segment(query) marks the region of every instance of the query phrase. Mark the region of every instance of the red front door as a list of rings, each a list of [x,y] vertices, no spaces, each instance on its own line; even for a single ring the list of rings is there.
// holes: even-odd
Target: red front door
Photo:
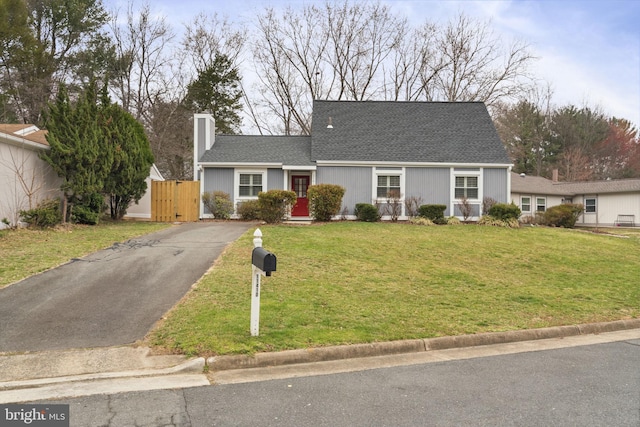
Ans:
[[[291,214],[293,216],[309,216],[307,193],[310,177],[308,176],[291,176],[291,189],[295,192],[297,197],[297,203],[293,206]]]

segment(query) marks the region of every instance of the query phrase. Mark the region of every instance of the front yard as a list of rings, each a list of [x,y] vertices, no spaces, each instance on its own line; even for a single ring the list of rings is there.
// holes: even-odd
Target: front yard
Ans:
[[[249,331],[250,309],[252,230],[228,248],[215,267],[148,337],[149,343],[169,351],[205,355],[268,351],[338,344],[357,343],[523,329],[640,317],[640,234],[632,232],[625,238],[574,230],[539,228],[508,229],[468,225],[423,227],[404,224],[341,222],[308,226],[263,226],[264,247],[278,256],[277,272],[262,280],[260,337],[251,337]]]

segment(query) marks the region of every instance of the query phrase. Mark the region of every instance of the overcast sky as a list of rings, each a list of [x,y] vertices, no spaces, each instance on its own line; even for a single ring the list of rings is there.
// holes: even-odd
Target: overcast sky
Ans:
[[[506,0],[494,1],[414,0],[410,1],[385,1],[398,15],[408,17],[412,23],[418,25],[428,20],[432,22],[446,22],[461,11],[472,17],[492,20],[494,32],[508,40],[515,39],[526,41],[537,59],[532,70],[536,76],[551,83],[554,93],[553,103],[560,106],[571,104],[578,106],[600,107],[605,114],[628,119],[638,127],[640,123],[640,0]],[[251,26],[253,17],[267,6],[278,7],[299,7],[314,1],[220,0],[154,0],[149,2],[153,11],[164,14],[178,31],[199,12],[217,13],[233,21]],[[108,10],[117,5],[126,5],[128,0],[103,0]]]

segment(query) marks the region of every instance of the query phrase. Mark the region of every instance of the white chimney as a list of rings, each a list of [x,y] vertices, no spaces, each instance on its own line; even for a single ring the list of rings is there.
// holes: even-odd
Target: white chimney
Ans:
[[[215,142],[215,121],[212,115],[208,113],[202,113],[198,114],[194,114],[194,180],[199,181],[199,172],[198,163],[203,154],[213,146]]]

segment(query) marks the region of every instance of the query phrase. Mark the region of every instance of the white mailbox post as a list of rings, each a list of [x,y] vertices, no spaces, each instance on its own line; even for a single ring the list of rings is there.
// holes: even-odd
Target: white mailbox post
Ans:
[[[252,274],[251,319],[250,324],[251,336],[259,336],[260,299],[261,275],[270,276],[272,271],[276,270],[276,256],[262,248],[262,233],[260,229],[256,229],[254,233],[254,248],[252,254]]]

